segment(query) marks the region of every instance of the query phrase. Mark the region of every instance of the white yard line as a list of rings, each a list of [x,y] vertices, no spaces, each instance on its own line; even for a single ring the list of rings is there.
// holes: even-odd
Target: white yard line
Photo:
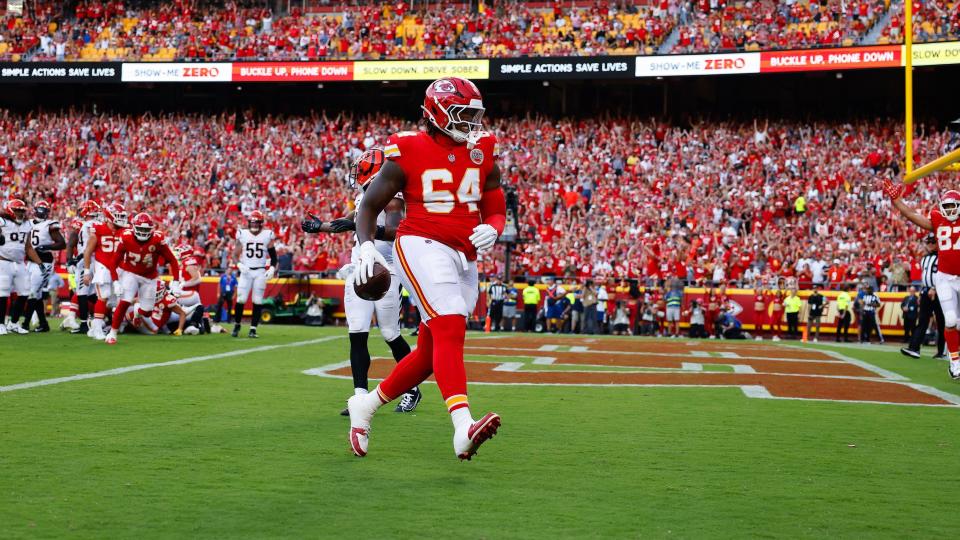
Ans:
[[[185,358],[171,361],[128,366],[101,371],[21,383],[5,386],[0,386],[0,393],[8,392],[83,380],[119,375],[132,372],[155,368],[194,363],[223,358],[233,357],[285,348],[306,346],[343,338],[343,336],[330,336],[322,338],[276,345],[271,345],[201,356]]]

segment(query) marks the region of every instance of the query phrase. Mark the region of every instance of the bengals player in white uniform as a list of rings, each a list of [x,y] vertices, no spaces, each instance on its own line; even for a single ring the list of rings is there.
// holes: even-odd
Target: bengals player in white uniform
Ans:
[[[350,360],[355,394],[368,393],[368,375],[371,359],[368,347],[368,340],[372,317],[375,311],[381,335],[391,349],[394,358],[398,363],[412,351],[400,333],[399,322],[400,298],[400,285],[394,264],[392,243],[398,226],[403,218],[404,206],[402,197],[398,192],[378,216],[374,244],[387,263],[391,273],[391,285],[384,297],[376,301],[364,300],[356,295],[353,285],[353,274],[359,259],[359,241],[353,249],[351,261],[337,272],[338,277],[345,280],[344,303],[350,341]],[[367,186],[373,177],[380,169],[385,160],[383,151],[379,147],[365,151],[352,166],[349,177],[351,186],[359,190],[354,207],[359,208]],[[301,227],[307,233],[321,232],[332,233],[355,232],[354,212],[347,216],[325,223],[313,216],[302,222]],[[404,394],[394,412],[413,412],[420,402],[421,392],[415,387]],[[344,409],[340,414],[349,415],[348,409]]]
[[[891,198],[893,206],[907,219],[923,229],[934,233],[938,248],[937,273],[933,276],[936,293],[944,315],[944,339],[950,357],[949,374],[954,379],[960,379],[960,319],[958,319],[958,297],[960,297],[960,220],[960,192],[953,190],[948,191],[943,194],[937,207],[931,211],[929,217],[925,216],[905,203],[902,198],[905,188],[903,184],[884,182],[883,191]]]
[[[79,226],[73,227],[67,238],[66,257],[68,270],[75,275],[76,288],[75,292],[79,325],[71,333],[87,334],[89,330],[90,318],[90,308],[97,300],[96,292],[92,284],[85,284],[83,280],[84,268],[84,261],[83,256],[90,232],[97,221],[102,220],[102,209],[98,203],[88,199],[82,203],[77,211],[80,221]]]
[[[55,220],[49,219],[51,207],[50,203],[44,200],[39,200],[34,205],[34,217],[32,221],[32,228],[31,243],[42,263],[38,264],[32,262],[27,265],[30,279],[30,293],[25,314],[25,327],[29,327],[33,313],[37,314],[39,325],[33,330],[37,332],[49,332],[49,327],[46,317],[45,301],[49,296],[48,290],[54,267],[54,256],[52,252],[61,250],[66,247],[66,242],[63,236],[60,223]]]
[[[32,223],[26,219],[27,205],[20,199],[11,199],[6,203],[0,216],[0,336],[9,332],[17,334],[27,334],[27,330],[15,322],[23,312],[30,291],[28,271],[25,263],[27,259],[38,264],[42,262],[29,239],[32,232]],[[8,309],[9,297],[13,291],[18,295],[10,310],[11,321],[4,324]]]
[[[358,211],[356,223],[361,255],[354,281],[364,284],[372,274],[374,263],[387,264],[374,243],[377,216],[400,191],[406,203],[406,216],[397,231],[394,249],[402,283],[415,299],[422,318],[417,346],[371,394],[352,396],[348,401],[351,424],[349,439],[352,451],[359,457],[367,453],[370,421],[376,410],[433,374],[454,424],[453,446],[456,457],[470,460],[482,443],[494,436],[500,424],[500,416],[490,412],[475,422],[469,410],[463,352],[467,317],[474,310],[478,295],[477,253],[492,249],[507,219],[505,200],[500,184],[501,173],[495,162],[498,152],[495,136],[481,130],[484,107],[480,93],[473,83],[459,77],[437,79],[427,87],[423,108],[428,131],[396,133],[390,137],[384,150],[387,160],[365,194]]]
[[[257,329],[262,311],[262,305],[267,281],[273,277],[277,263],[277,254],[274,245],[275,236],[273,231],[264,228],[265,217],[258,209],[248,214],[248,228],[237,231],[234,260],[238,261],[236,265],[240,272],[238,280],[237,295],[234,313],[234,322],[233,337],[239,337],[244,306],[249,296],[253,306],[251,325],[248,337],[257,338]]]

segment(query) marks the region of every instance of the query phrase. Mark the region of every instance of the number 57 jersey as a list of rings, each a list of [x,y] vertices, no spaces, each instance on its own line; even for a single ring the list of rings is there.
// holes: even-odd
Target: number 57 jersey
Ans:
[[[478,204],[482,195],[482,186],[494,166],[498,153],[496,136],[484,132],[472,149],[465,144],[459,144],[444,136],[434,137],[425,132],[401,132],[391,136],[384,148],[385,157],[400,166],[407,179],[402,193],[406,204],[406,214],[397,231],[397,237],[412,235],[435,240],[464,253],[469,261],[476,260],[476,250],[468,238],[481,222]]]

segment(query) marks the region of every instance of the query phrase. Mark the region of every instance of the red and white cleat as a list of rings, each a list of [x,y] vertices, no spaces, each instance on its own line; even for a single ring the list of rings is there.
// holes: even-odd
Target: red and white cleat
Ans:
[[[116,331],[111,329],[111,330],[106,336],[104,340],[107,345],[115,345],[117,342],[117,336]]]
[[[476,453],[481,444],[496,435],[497,431],[501,424],[501,417],[493,412],[487,414],[479,420],[470,425],[469,429],[462,429],[455,432],[453,441],[455,452],[458,458],[462,460],[470,460]]]
[[[365,401],[366,395],[354,395],[349,398],[347,402],[347,409],[349,413],[351,425],[349,435],[349,439],[351,450],[357,457],[364,457],[367,453],[369,439],[370,423],[372,417],[375,410],[368,406]]]

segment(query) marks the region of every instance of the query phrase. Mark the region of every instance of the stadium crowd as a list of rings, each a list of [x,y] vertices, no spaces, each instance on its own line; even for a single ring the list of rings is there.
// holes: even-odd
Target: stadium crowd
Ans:
[[[679,28],[672,53],[801,48],[857,44],[889,9],[895,10],[880,42],[898,41],[903,8],[898,4],[890,8],[885,0],[804,2],[759,0],[745,2],[658,0],[647,2],[618,1],[574,2],[487,2],[474,12],[457,2],[379,2],[335,4],[320,14],[293,7],[289,13],[275,14],[259,2],[223,2],[123,0],[79,2],[67,13],[58,2],[36,1],[26,15],[0,14],[0,60],[109,60],[114,61],[229,60],[335,60],[646,54],[655,54],[674,29]],[[960,18],[956,7],[940,2],[917,2],[918,41],[957,38]]]
[[[878,121],[850,124],[774,122],[745,123],[717,122],[677,126],[625,118],[564,120],[531,117],[499,119],[490,127],[499,135],[504,179],[519,197],[519,238],[532,241],[518,245],[512,259],[514,275],[634,279],[645,285],[670,280],[746,284],[793,277],[801,285],[868,279],[878,291],[900,289],[916,279],[916,230],[901,220],[875,220],[889,212],[889,204],[875,188],[877,178],[892,173],[902,154],[896,121]],[[308,117],[283,118],[245,114],[210,116],[176,114],[129,116],[72,111],[22,114],[0,110],[0,195],[52,201],[55,215],[69,223],[82,200],[123,202],[130,213],[145,211],[155,216],[170,239],[182,238],[204,253],[206,268],[218,269],[226,262],[229,241],[245,213],[260,208],[279,237],[281,270],[332,273],[348,260],[353,238],[343,235],[302,235],[297,223],[308,211],[328,220],[347,213],[352,197],[346,182],[347,167],[366,148],[383,143],[389,133],[417,126],[386,115],[359,117],[318,113]],[[937,157],[957,143],[951,132],[920,128],[915,143],[918,163]],[[482,272],[502,274],[505,260],[502,249],[481,262]],[[923,184],[913,199],[925,206],[937,199],[935,180]]]
[[[920,42],[949,41],[960,39],[960,4],[941,1],[927,1],[914,1],[912,6],[914,40]],[[891,6],[891,15],[889,23],[878,40],[881,43],[902,43],[905,24],[904,4],[898,3]]]

